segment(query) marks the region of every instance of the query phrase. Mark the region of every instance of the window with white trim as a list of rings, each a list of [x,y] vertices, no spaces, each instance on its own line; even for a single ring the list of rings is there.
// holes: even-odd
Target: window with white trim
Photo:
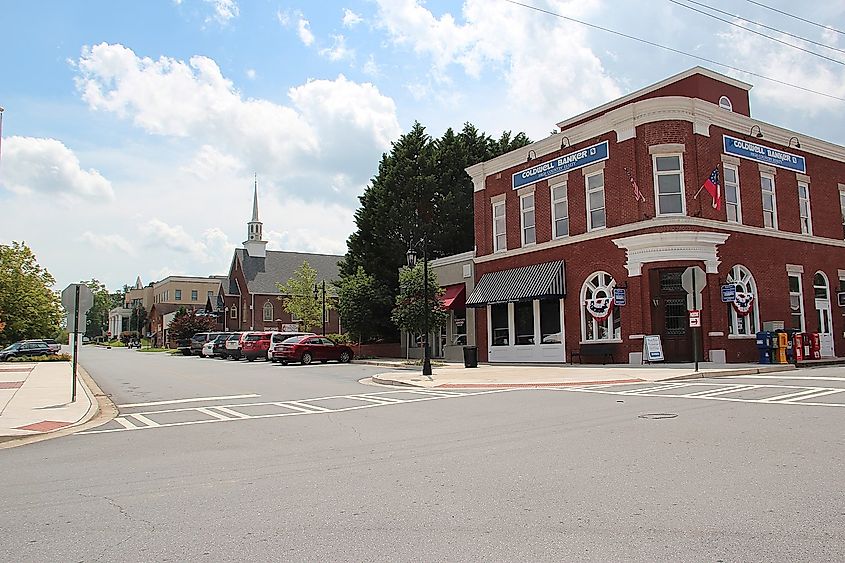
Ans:
[[[585,181],[587,196],[587,213],[588,231],[604,228],[606,224],[605,193],[604,178],[603,170],[585,177]]]
[[[522,234],[522,246],[535,244],[536,240],[534,194],[530,193],[520,197]]]
[[[230,318],[235,319],[237,318],[237,306],[232,306],[230,310]]]
[[[778,229],[777,216],[777,211],[775,189],[775,180],[773,175],[766,173],[761,173],[762,206],[763,214],[763,222],[765,228]]]
[[[727,303],[729,323],[729,335],[755,335],[759,326],[759,308],[756,285],[753,277],[748,269],[740,265],[735,265],[729,272],[727,278],[727,284],[732,284],[736,286],[736,291],[741,299],[732,303]],[[750,308],[743,306],[751,296]]]
[[[840,205],[840,209],[842,218],[843,232],[843,238],[845,238],[845,190],[840,189],[839,195]]]
[[[683,174],[683,165],[682,154],[674,155],[653,155],[654,183],[656,192],[657,210],[657,215],[685,215],[685,200]]]
[[[621,340],[621,324],[619,310],[613,306],[613,291],[615,287],[615,280],[610,274],[601,271],[590,275],[584,283],[581,290],[581,321],[582,341],[596,341]]]
[[[723,164],[723,179],[725,194],[725,203],[727,218],[728,222],[742,223],[742,217],[738,173],[738,169],[735,165]]]
[[[718,104],[720,107],[729,111],[732,111],[732,103],[728,97],[726,96],[721,96]]]
[[[802,234],[807,234],[812,235],[812,223],[810,205],[809,185],[805,182],[798,182],[798,190],[799,212],[801,230]]]
[[[569,235],[569,222],[568,211],[567,188],[567,182],[562,183],[551,186],[551,194],[552,224],[553,238],[561,238]]]
[[[505,206],[504,200],[499,202],[493,203],[493,252],[502,252],[507,250],[506,235]]]
[[[791,328],[797,329],[803,332],[805,329],[805,324],[803,312],[804,306],[801,278],[800,274],[796,273],[788,273],[788,280],[791,323]]]
[[[274,312],[272,303],[268,301],[264,303],[263,310],[263,321],[272,321]]]
[[[176,289],[175,292],[175,300],[179,301],[182,299],[182,295],[181,289]]]

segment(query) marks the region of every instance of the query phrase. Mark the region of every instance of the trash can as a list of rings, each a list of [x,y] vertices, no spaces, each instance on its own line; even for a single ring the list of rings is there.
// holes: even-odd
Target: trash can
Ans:
[[[463,346],[464,366],[467,368],[478,368],[478,361],[477,346]]]

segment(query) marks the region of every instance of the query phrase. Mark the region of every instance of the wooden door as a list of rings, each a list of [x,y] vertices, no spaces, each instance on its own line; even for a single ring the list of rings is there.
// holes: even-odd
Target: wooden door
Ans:
[[[687,309],[687,293],[681,285],[681,277],[685,267],[668,269],[652,270],[650,274],[650,284],[652,307],[652,334],[660,334],[666,362],[693,362],[692,337]]]

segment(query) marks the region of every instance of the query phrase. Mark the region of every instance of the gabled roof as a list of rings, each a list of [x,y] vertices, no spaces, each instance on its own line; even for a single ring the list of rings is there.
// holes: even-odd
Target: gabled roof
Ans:
[[[317,273],[317,280],[330,282],[339,279],[339,270],[338,263],[343,259],[343,255],[333,255],[280,251],[266,251],[266,258],[252,257],[242,249],[236,249],[235,254],[242,266],[244,276],[247,281],[248,291],[253,294],[280,294],[276,284],[286,282],[293,277],[296,270],[306,261]],[[230,294],[237,293],[236,285],[233,279],[230,283]]]

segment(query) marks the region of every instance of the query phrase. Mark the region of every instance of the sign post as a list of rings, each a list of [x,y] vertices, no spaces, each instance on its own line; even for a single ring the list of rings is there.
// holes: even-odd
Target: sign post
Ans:
[[[62,293],[62,303],[66,310],[73,313],[68,315],[68,328],[72,330],[71,334],[72,342],[72,369],[71,402],[75,402],[76,396],[76,386],[78,355],[78,345],[80,330],[80,319],[85,320],[85,313],[90,309],[93,304],[93,295],[88,285],[81,284],[70,284]],[[85,323],[81,323],[84,328]]]
[[[684,271],[681,277],[681,285],[689,294],[687,302],[690,315],[690,326],[693,331],[693,348],[695,367],[695,373],[699,368],[699,344],[701,320],[700,316],[701,304],[701,291],[706,284],[706,274],[699,266],[690,266]]]

